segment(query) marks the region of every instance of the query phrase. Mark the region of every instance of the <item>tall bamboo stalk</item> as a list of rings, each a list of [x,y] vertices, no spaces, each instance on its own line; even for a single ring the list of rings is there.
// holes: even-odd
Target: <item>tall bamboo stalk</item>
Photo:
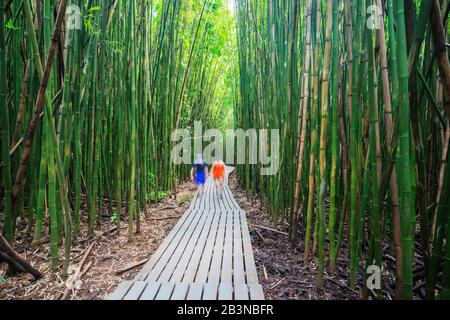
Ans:
[[[9,145],[10,147],[10,141],[9,108],[7,102],[7,78],[4,75],[0,81],[0,111],[2,115],[1,117],[2,139],[2,173],[4,189],[4,207],[5,229],[6,238],[9,242],[13,242],[13,236],[14,232],[13,227],[12,198],[11,181],[10,152]],[[3,0],[0,3],[1,12],[0,13],[0,74],[5,75],[7,74],[6,63],[6,53],[5,30],[5,18],[4,11],[5,1]]]

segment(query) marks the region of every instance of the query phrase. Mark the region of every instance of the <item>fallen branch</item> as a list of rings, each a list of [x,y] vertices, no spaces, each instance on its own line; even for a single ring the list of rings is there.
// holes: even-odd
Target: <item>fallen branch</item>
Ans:
[[[354,293],[359,295],[360,293],[346,285],[341,283],[340,282],[328,277],[326,277],[326,279],[340,286],[353,292]]]
[[[154,213],[162,212],[165,211],[178,209],[178,206],[167,206],[169,207],[165,207],[154,211]]]
[[[92,260],[81,273],[80,275],[80,279],[89,271],[93,264]]]
[[[273,284],[269,287],[269,290],[273,290],[282,284],[286,279],[287,278],[284,278],[282,279],[277,282]]]
[[[279,234],[281,235],[288,236],[288,234],[284,232],[283,232],[270,228],[258,225],[249,224],[250,227],[264,230]]]
[[[264,264],[263,266],[263,272],[265,280],[268,281],[269,280],[266,267],[265,266]]]
[[[152,218],[151,221],[161,221],[165,220],[178,219],[182,217],[183,216],[174,216],[172,217],[155,218]]]
[[[19,272],[26,273],[26,271],[23,267],[10,257],[4,253],[0,251],[0,262],[5,262],[9,265],[10,269],[11,271],[11,269],[15,272]]]
[[[7,256],[12,260],[22,267],[25,271],[29,273],[37,280],[41,278],[42,278],[42,274],[29,263],[18,254],[14,251],[14,250],[9,244],[7,240],[1,235],[0,236],[0,250]]]
[[[81,271],[95,244],[94,242],[88,249],[85,254],[83,258],[78,265],[76,270],[73,276],[68,280],[66,284],[66,288],[64,293],[60,300],[66,300],[69,298],[72,291],[76,283],[87,271]],[[88,270],[92,264],[91,262],[91,265],[86,268]]]
[[[263,243],[264,243],[266,239],[265,239],[259,230],[255,229],[253,229],[253,230]]]
[[[149,259],[147,259],[142,261],[125,268],[120,270],[116,271],[116,276],[118,276],[135,268],[139,267],[143,265],[149,261]]]
[[[114,228],[113,226],[113,228],[102,233],[102,236],[104,236],[108,235],[112,233],[118,229],[116,225]]]

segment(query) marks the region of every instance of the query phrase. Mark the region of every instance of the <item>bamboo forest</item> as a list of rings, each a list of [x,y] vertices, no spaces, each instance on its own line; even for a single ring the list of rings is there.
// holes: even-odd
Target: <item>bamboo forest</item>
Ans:
[[[0,0],[0,300],[450,300],[450,170],[449,159],[450,117],[449,0]],[[223,136],[227,138],[226,150],[209,152]],[[200,150],[196,148],[200,128]]]

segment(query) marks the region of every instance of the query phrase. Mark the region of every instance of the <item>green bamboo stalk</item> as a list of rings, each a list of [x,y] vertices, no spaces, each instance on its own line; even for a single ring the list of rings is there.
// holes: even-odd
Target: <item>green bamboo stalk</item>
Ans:
[[[313,42],[314,52],[314,57],[311,70],[313,70],[312,79],[312,85],[313,99],[311,107],[311,142],[310,165],[308,188],[309,188],[306,231],[305,242],[304,261],[305,265],[309,263],[310,242],[312,225],[312,219],[314,208],[315,170],[316,172],[316,159],[318,151],[319,130],[318,126],[319,126],[318,118],[319,114],[318,110],[319,84],[319,50],[320,34],[321,4],[321,0],[318,0],[316,4],[315,21],[316,25],[315,30],[315,41]]]
[[[59,190],[64,210],[65,223],[64,224],[66,237],[65,242],[65,274],[69,267],[71,243],[71,209],[68,200],[68,190],[66,180],[63,171],[63,165],[59,151],[54,121],[51,108],[50,100],[46,91],[46,86],[50,74],[53,57],[57,43],[56,40],[61,30],[61,26],[64,19],[67,1],[62,0],[58,10],[58,14],[52,38],[52,42],[47,59],[45,70],[42,68],[36,35],[34,28],[31,7],[28,1],[24,1],[24,10],[33,48],[35,62],[38,75],[41,82],[41,87],[36,102],[35,111],[28,135],[28,144],[27,148],[31,147],[32,142],[36,125],[40,115],[40,113],[43,103],[45,107],[44,115],[48,125],[48,133],[50,137],[52,145],[52,149],[55,157],[56,163],[56,171],[60,187]],[[21,166],[18,171],[13,189],[13,196],[17,195],[23,175],[25,171],[27,161],[29,157],[29,151],[25,149],[22,156]]]
[[[136,142],[137,144],[136,135],[136,91],[135,58],[135,45],[136,47],[135,38],[135,26],[134,15],[135,5],[135,0],[132,0],[130,8],[130,13],[128,18],[130,37],[129,36],[130,56],[130,61],[129,68],[131,81],[130,82],[130,97],[131,105],[130,109],[131,129],[130,152],[130,165],[131,169],[129,197],[129,223],[128,240],[130,243],[133,239],[133,223],[135,215],[135,207],[136,201],[135,197],[136,169]]]
[[[329,223],[329,233],[330,243],[329,247],[330,265],[330,270],[333,275],[336,271],[336,265],[335,267],[337,253],[336,232],[336,213],[339,207],[336,199],[340,197],[337,195],[339,187],[337,186],[338,178],[339,137],[338,104],[340,103],[339,98],[339,82],[338,77],[340,76],[339,71],[339,17],[339,1],[335,0],[333,4],[333,25],[332,64],[332,82],[331,105],[331,156],[330,187],[330,200]],[[343,211],[339,212],[343,217]]]
[[[48,187],[47,192],[48,210],[50,218],[50,235],[51,261],[52,269],[55,273],[59,267],[59,231],[56,202],[56,177],[54,159],[53,153],[51,152],[52,146],[49,135],[46,135],[47,139],[46,143],[47,145],[47,150],[49,150],[48,157]],[[46,122],[43,124],[47,126]]]
[[[46,198],[46,181],[48,169],[47,146],[47,141],[46,126],[44,126],[42,130],[41,141],[42,139],[42,145],[41,152],[38,185],[38,189],[36,214],[36,218],[34,231],[34,235],[32,245],[34,247],[39,247],[41,243],[42,237],[42,229],[45,212],[46,204],[45,206]]]
[[[320,169],[320,183],[318,205],[318,214],[319,218],[317,222],[319,225],[319,258],[318,281],[318,287],[323,288],[323,279],[325,268],[325,241],[326,227],[325,206],[327,187],[327,146],[329,119],[328,108],[329,110],[329,83],[331,59],[332,42],[333,14],[333,0],[329,0],[327,7],[327,18],[325,36],[325,45],[322,78],[322,85],[321,92],[322,96],[320,140],[320,161],[319,165]]]
[[[350,237],[349,241],[350,249],[350,284],[353,289],[356,285],[356,275],[358,271],[358,259],[359,255],[356,249],[357,247],[357,240],[358,227],[357,220],[358,222],[357,214],[359,206],[358,193],[359,195],[358,180],[359,173],[358,156],[359,140],[358,131],[360,116],[358,108],[359,108],[358,93],[358,81],[352,81],[352,87],[348,89],[350,90],[352,98],[347,101],[352,103],[348,106],[351,125],[350,138],[350,161],[351,165],[350,208],[351,213],[350,218]],[[352,57],[353,61],[352,66],[352,75],[357,75],[359,67],[359,51],[358,42],[361,41],[360,24],[360,20],[355,20],[355,24],[356,36],[352,39],[348,39],[352,45],[348,45],[348,49],[352,51]],[[347,1],[346,11],[347,19],[346,23],[349,24],[351,18],[353,21],[353,17],[360,17],[357,13],[357,6],[351,7],[349,1]]]
[[[417,23],[416,30],[413,43],[412,44],[409,53],[408,63],[409,65],[409,71],[410,73],[415,69],[418,57],[419,57],[419,51],[422,45],[423,40],[427,25],[429,20],[428,18],[430,14],[432,6],[432,0],[424,0],[426,1],[421,1],[419,15],[417,18]]]
[[[12,195],[11,184],[12,186],[10,159],[10,152],[9,148],[10,144],[10,127],[9,108],[7,104],[7,78],[3,76],[7,74],[6,63],[5,23],[5,12],[0,9],[0,74],[3,75],[0,80],[0,111],[2,115],[1,119],[2,137],[2,173],[4,189],[4,206],[5,228],[5,234],[7,241],[12,242],[14,235],[12,205]],[[0,0],[0,8],[4,8],[5,4],[5,0]]]
[[[398,77],[399,81],[399,110],[400,114],[399,131],[399,155],[398,159],[399,175],[399,190],[401,199],[400,202],[400,209],[402,220],[401,228],[403,248],[403,258],[404,256],[403,266],[404,286],[403,299],[412,299],[412,284],[413,248],[413,240],[410,220],[413,213],[411,210],[412,202],[411,193],[410,134],[409,100],[408,96],[409,80],[409,74],[407,57],[406,38],[404,10],[404,4],[401,2],[394,2],[397,26],[397,56],[399,71]]]
[[[392,215],[391,221],[392,225],[396,260],[396,298],[401,299],[403,287],[402,256],[400,230],[400,221],[399,204],[397,182],[397,171],[393,169],[390,181],[390,194],[392,205],[391,211]],[[383,22],[383,28],[377,29],[377,41],[380,48],[380,62],[382,82],[383,95],[385,115],[386,137],[386,145],[391,145],[393,137],[392,102],[392,97],[389,79],[388,60],[387,55],[386,40],[384,24]],[[380,21],[384,21],[384,14],[382,11],[379,17]],[[377,5],[381,8],[381,0],[377,0]],[[391,40],[391,44],[396,43]]]
[[[293,208],[294,224],[293,233],[290,238],[294,239],[296,236],[296,228],[298,217],[299,204],[300,200],[299,198],[301,189],[301,184],[303,173],[304,159],[304,155],[306,139],[308,118],[309,89],[310,85],[311,50],[312,24],[312,1],[310,0],[306,4],[305,16],[306,24],[306,32],[305,37],[306,41],[305,54],[302,79],[302,89],[301,104],[299,112],[298,127],[298,160],[296,180],[294,195],[294,203]]]
[[[374,259],[375,265],[381,268],[382,266],[381,223],[381,218],[379,200],[379,185],[381,182],[381,171],[382,173],[380,154],[380,140],[378,116],[378,107],[376,99],[377,92],[375,68],[375,53],[373,47],[373,41],[374,37],[370,32],[367,38],[368,46],[368,91],[370,115],[370,154],[370,168],[365,169],[371,171],[371,191],[372,201],[371,210],[372,225],[371,229],[373,240]]]

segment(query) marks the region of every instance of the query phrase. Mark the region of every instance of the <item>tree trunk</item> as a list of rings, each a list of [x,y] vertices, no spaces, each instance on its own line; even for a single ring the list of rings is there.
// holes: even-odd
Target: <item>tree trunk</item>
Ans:
[[[450,65],[447,53],[446,38],[441,16],[440,11],[440,6],[438,0],[433,0],[433,2],[430,19],[433,38],[435,46],[435,52],[437,59],[439,71],[444,90],[445,104],[447,108],[447,113],[450,120]]]
[[[14,250],[9,244],[5,238],[0,234],[0,254],[1,254],[0,258],[4,261],[8,262],[14,269],[19,269],[16,271],[22,271],[21,267],[25,271],[29,273],[37,280],[42,278],[42,274],[18,254]],[[21,268],[17,267],[18,264]],[[7,261],[12,261],[10,262]]]

